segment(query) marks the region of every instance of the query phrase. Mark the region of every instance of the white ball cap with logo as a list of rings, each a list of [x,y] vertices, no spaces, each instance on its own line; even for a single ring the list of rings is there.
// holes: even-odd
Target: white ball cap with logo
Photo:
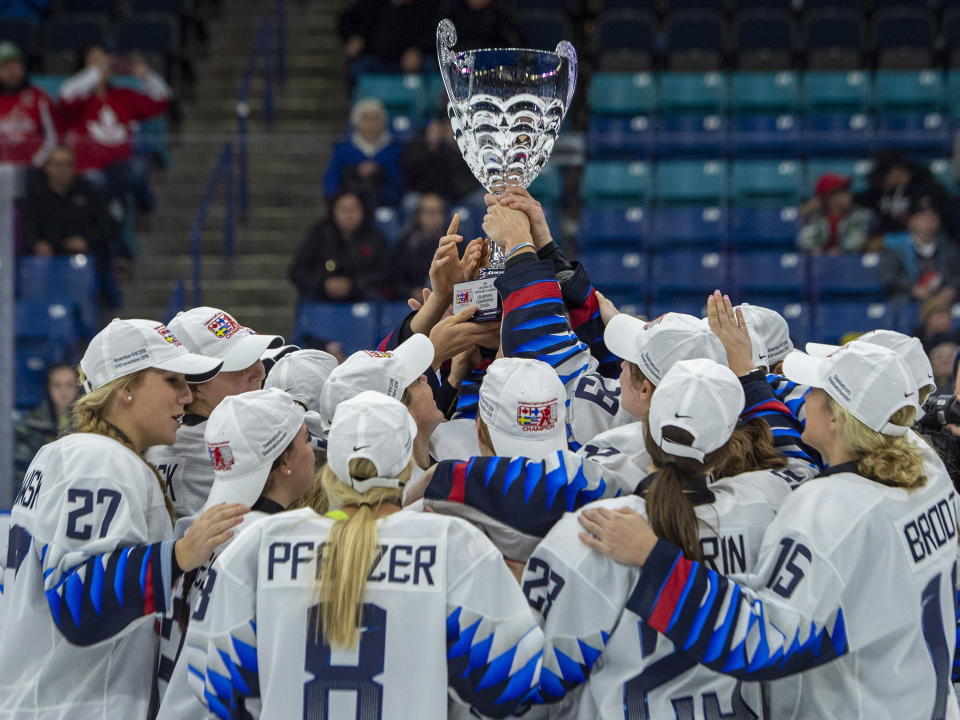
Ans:
[[[199,383],[211,379],[220,371],[222,364],[220,359],[190,352],[164,324],[152,320],[136,319],[123,320],[114,319],[90,341],[79,365],[86,378],[84,387],[88,392],[103,386],[116,379],[150,368],[184,374],[188,383]]]
[[[376,391],[365,391],[343,402],[337,407],[329,433],[327,459],[329,466],[339,480],[362,493],[374,488],[399,488],[402,484],[397,478],[410,462],[417,428],[407,409],[401,402]],[[376,467],[376,477],[360,480],[352,478],[349,471],[350,461],[361,458],[369,460]]]
[[[304,410],[286,393],[277,389],[265,389],[226,397],[212,412],[204,427],[204,438],[214,473],[214,482],[201,512],[219,503],[239,503],[251,506],[261,495],[273,463],[292,442],[304,423]]]
[[[567,448],[566,433],[566,391],[555,370],[540,360],[515,358],[501,358],[494,361],[488,368],[479,392],[479,414],[486,425],[496,454],[508,457],[523,457],[540,460]]]
[[[769,367],[771,363],[768,359],[765,343],[757,331],[748,325],[747,332],[751,342],[751,362],[755,368],[765,367]],[[701,321],[709,330],[709,318],[702,318]]]
[[[653,394],[648,417],[648,424],[653,441],[668,454],[703,461],[706,455],[722,447],[730,438],[744,409],[745,397],[741,382],[729,368],[711,359],[702,358],[679,361],[673,364]],[[690,445],[676,443],[663,437],[663,429],[668,426],[678,427],[690,433],[694,439]]]
[[[893,351],[871,343],[851,342],[823,358],[796,351],[786,357],[783,369],[785,376],[796,383],[822,389],[839,404],[873,431],[900,437],[910,428],[889,423],[889,418],[901,408],[912,407],[919,411],[918,392],[913,373],[901,357]]]
[[[794,348],[789,332],[789,326],[785,318],[779,313],[769,308],[742,303],[739,306],[749,329],[757,333],[765,345],[766,360],[763,364],[770,367],[783,360]]]
[[[432,365],[434,357],[434,346],[426,335],[414,334],[392,351],[361,350],[352,354],[341,364],[331,371],[322,389],[320,401],[320,412],[324,429],[329,430],[335,412],[341,403],[365,391],[375,391],[399,400],[405,389],[409,386]]]
[[[668,313],[648,322],[621,313],[612,318],[605,328],[604,341],[610,351],[616,355],[637,365],[648,380],[657,386],[675,362],[697,358],[707,358],[722,364],[727,364],[726,352],[720,341],[699,318],[681,313]]]
[[[918,390],[928,388],[932,392],[936,390],[932,366],[920,340],[914,337],[890,330],[878,329],[866,333],[850,342],[857,343],[867,343],[891,350],[903,359],[913,374]],[[807,353],[816,357],[824,357],[837,351],[840,346],[817,343],[807,343],[805,347]]]
[[[337,359],[326,351],[308,349],[294,351],[284,355],[271,369],[264,384],[264,388],[276,388],[286,392],[307,409],[306,422],[312,434],[321,435],[321,425],[319,412],[322,389],[331,372],[339,365]]]
[[[186,347],[194,352],[223,359],[223,372],[231,372],[243,370],[257,362],[268,348],[275,348],[283,345],[283,338],[276,335],[258,335],[254,330],[242,325],[234,318],[223,310],[205,306],[190,309],[177,314],[169,323],[170,328]]]

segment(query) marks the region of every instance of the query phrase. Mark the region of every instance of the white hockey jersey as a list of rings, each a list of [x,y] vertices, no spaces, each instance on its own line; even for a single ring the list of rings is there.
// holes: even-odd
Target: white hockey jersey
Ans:
[[[90,718],[101,720],[139,720],[147,717],[157,661],[156,619],[169,607],[173,582],[172,526],[156,476],[137,455],[118,442],[97,434],[72,434],[43,447],[34,458],[13,504],[2,600],[4,622],[0,628],[0,718],[7,720],[47,720]]]
[[[170,446],[157,446],[148,449],[145,455],[148,461],[154,464],[167,484],[177,519],[192,516],[199,512],[208,496],[214,480],[214,472],[203,436],[206,423],[204,418],[193,424],[184,424],[178,429],[175,444]]]
[[[651,628],[624,605],[641,575],[639,568],[621,565],[594,551],[579,540],[578,512],[566,514],[542,541],[528,561],[523,578],[523,589],[532,607],[537,610],[546,635],[539,699],[549,704],[551,718],[647,720],[665,718],[686,720],[745,719],[763,716],[760,683],[743,682],[708,669],[677,650],[673,642]],[[707,565],[725,574],[753,570],[765,530],[790,491],[789,485],[771,472],[755,471],[710,483],[715,501],[695,507],[701,523],[701,543]],[[636,495],[595,502],[586,507],[631,508],[646,516],[646,502]]]
[[[911,718],[956,720],[960,714],[950,681],[955,636],[954,585],[957,557],[957,494],[944,472],[931,473],[925,486],[912,492],[882,485],[857,475],[853,464],[839,465],[799,487],[788,497],[765,535],[756,569],[748,574],[726,577],[701,564],[686,560],[676,548],[661,540],[654,549],[626,606],[702,663],[744,680],[777,680],[770,684],[771,716],[779,720],[837,718],[848,720],[896,720]]]
[[[189,626],[185,646],[190,683],[212,711],[221,718],[257,717],[272,718],[441,719],[447,717],[448,685],[461,700],[489,717],[504,717],[532,694],[539,678],[543,636],[528,605],[499,553],[480,532],[461,519],[402,511],[377,521],[382,554],[370,574],[362,613],[363,631],[356,651],[330,650],[316,630],[320,614],[315,585],[317,554],[335,521],[305,509],[264,518],[234,540],[213,565]]]

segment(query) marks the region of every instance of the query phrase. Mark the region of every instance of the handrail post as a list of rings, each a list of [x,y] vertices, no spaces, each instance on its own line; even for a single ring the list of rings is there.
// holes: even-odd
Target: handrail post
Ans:
[[[274,123],[274,105],[273,88],[276,71],[276,54],[270,51],[270,42],[272,34],[270,30],[271,23],[267,17],[262,20],[262,43],[259,48],[263,58],[264,89],[263,98],[263,107],[264,119],[267,126],[272,128]]]
[[[224,185],[224,254],[229,264],[235,259],[235,210],[234,181],[233,177],[234,169],[233,149],[232,144],[228,142],[224,146],[222,153],[224,166],[221,171]]]
[[[282,86],[286,84],[286,13],[285,0],[276,0],[276,25],[275,29],[276,35],[276,58],[277,76],[278,84]]]

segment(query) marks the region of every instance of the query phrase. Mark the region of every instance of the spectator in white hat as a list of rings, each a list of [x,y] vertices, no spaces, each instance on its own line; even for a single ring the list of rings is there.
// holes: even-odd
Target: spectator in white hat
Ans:
[[[269,348],[279,348],[284,340],[276,335],[261,335],[242,325],[226,311],[210,307],[197,307],[177,314],[170,324],[170,329],[190,351],[218,358],[223,362],[221,373],[210,380],[195,385],[193,398],[173,446],[151,448],[147,457],[165,477],[178,519],[195,515],[206,499],[214,479],[213,470],[203,440],[204,422],[225,397],[260,389],[265,376],[261,355]]]
[[[434,362],[434,346],[426,335],[416,333],[391,351],[362,350],[354,353],[329,374],[320,395],[320,416],[324,429],[329,430],[336,410],[341,403],[365,391],[375,391],[402,402],[407,408],[417,427],[417,436],[413,451],[414,458],[418,467],[425,469],[430,465],[429,444],[430,436],[443,419],[443,414],[438,408],[424,374]]]
[[[660,538],[637,513],[596,510],[582,512],[583,542],[623,564],[643,566],[642,579],[630,592],[625,606],[651,627],[682,646],[691,659],[743,680],[773,681],[768,689],[772,717],[789,717],[802,707],[804,717],[831,717],[840,707],[851,720],[884,717],[951,717],[960,712],[950,681],[950,654],[955,630],[953,577],[957,551],[957,495],[945,470],[924,463],[918,450],[906,436],[919,406],[916,378],[896,352],[867,343],[853,342],[822,359],[794,351],[784,362],[784,372],[789,379],[810,387],[804,440],[818,450],[830,468],[789,495],[765,535],[755,572],[732,579],[686,557],[676,544]],[[722,610],[726,618],[722,625],[701,622]],[[883,562],[864,562],[864,548]],[[903,672],[888,672],[895,663]]]
[[[323,472],[323,484],[336,509],[322,517],[308,507],[263,519],[243,533],[215,562],[216,582],[207,584],[204,606],[191,620],[185,644],[192,673],[201,680],[191,684],[209,707],[240,707],[249,697],[259,705],[262,718],[339,717],[361,705],[373,715],[406,720],[447,717],[451,695],[463,712],[467,706],[486,716],[507,717],[537,689],[543,638],[520,589],[489,539],[466,522],[437,514],[400,512],[400,494],[414,467],[412,457],[416,427],[403,403],[378,391],[364,391],[338,405],[329,433],[328,464]],[[343,682],[345,668],[356,672],[357,665],[340,659],[360,656],[376,683],[363,682],[341,701],[333,701],[329,689]],[[240,682],[221,681],[235,676]]]
[[[153,626],[172,606],[174,581],[184,572],[198,567],[227,538],[248,508],[239,504],[219,505],[200,515],[184,537],[174,540],[172,514],[162,481],[141,455],[148,446],[173,443],[187,404],[193,399],[188,383],[207,380],[219,371],[221,360],[190,353],[163,324],[147,320],[114,320],[92,339],[79,365],[86,394],[74,404],[75,432],[41,448],[28,469],[11,514],[11,536],[3,595],[4,621],[0,627],[0,704],[7,713],[21,718],[61,714],[65,700],[98,717],[114,720],[148,716],[156,668],[158,638]]]
[[[222,502],[239,503],[252,507],[237,533],[258,519],[284,511],[304,495],[312,486],[314,474],[314,459],[302,407],[288,394],[277,389],[265,389],[225,398],[213,412],[205,426],[204,435],[206,446],[214,466],[215,480],[204,507],[209,508]],[[188,678],[188,658],[182,652],[178,658],[182,637],[181,624],[171,627],[170,637],[161,641],[160,667],[174,667],[167,686],[160,682],[161,700],[157,720],[206,720],[207,712],[190,688]],[[196,572],[185,574],[180,592],[183,611],[178,619],[185,626],[191,610],[195,606],[214,560],[229,543],[224,543]]]
[[[653,632],[644,639],[637,631],[637,617],[624,605],[640,571],[618,564],[583,545],[578,538],[581,529],[573,513],[559,520],[529,558],[524,581],[532,607],[539,608],[546,641],[543,676],[551,674],[564,678],[564,683],[541,683],[546,702],[555,703],[565,698],[564,716],[612,717],[643,702],[652,717],[672,716],[676,697],[691,696],[697,701],[706,687],[726,704],[732,701],[744,716],[762,715],[761,683],[743,683],[693,663],[684,663],[682,653],[670,640]],[[582,512],[632,509],[648,519],[659,532],[683,549],[687,557],[708,561],[725,573],[753,571],[764,533],[790,488],[767,470],[713,480],[710,475],[743,453],[744,444],[734,439],[745,396],[738,378],[726,367],[706,358],[674,362],[653,393],[644,440],[657,469],[639,484],[634,494],[590,503]],[[590,648],[582,654],[589,669],[577,679],[560,665],[558,659],[575,646]],[[647,687],[632,681],[653,667],[676,667],[675,671]],[[545,566],[564,582],[553,594],[550,584],[537,585],[538,569]],[[572,693],[578,681],[589,685],[579,693]],[[768,452],[773,453],[772,442],[767,439]]]

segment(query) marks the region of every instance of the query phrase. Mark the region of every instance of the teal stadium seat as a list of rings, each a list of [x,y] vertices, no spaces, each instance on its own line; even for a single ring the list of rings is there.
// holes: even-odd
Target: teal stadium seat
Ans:
[[[686,114],[720,114],[725,112],[728,100],[728,85],[726,75],[718,72],[697,73],[677,72],[665,72],[660,75],[659,99],[661,108],[665,113]]]
[[[730,108],[734,114],[758,113],[763,114],[779,114],[796,112],[799,102],[799,81],[796,73],[784,71],[782,72],[742,72],[733,74],[730,89]]]
[[[726,161],[710,160],[677,160],[673,161],[661,161],[656,168],[654,192],[655,199],[663,204],[704,205],[720,205],[726,200],[728,167]]]
[[[354,92],[354,99],[358,100],[371,97],[379,99],[391,115],[397,114],[411,116],[420,114],[426,103],[426,90],[423,78],[419,75],[381,74],[365,74],[360,77]]]
[[[852,113],[865,112],[870,105],[872,88],[869,74],[861,71],[839,72],[825,72],[811,71],[804,74],[802,86],[802,101],[804,111],[811,114],[822,113]]]
[[[802,192],[803,175],[801,163],[793,160],[741,160],[733,162],[732,183],[732,194],[736,203],[752,206],[783,206],[797,204]]]
[[[548,164],[541,172],[529,187],[529,192],[539,201],[545,205],[551,205],[557,203],[563,195],[563,179],[556,165]]]
[[[937,112],[943,107],[943,76],[939,71],[923,70],[921,71],[880,71],[875,74],[873,99],[875,107],[881,112]]]
[[[934,177],[946,188],[949,194],[954,196],[960,193],[956,180],[954,176],[952,164],[950,158],[939,158],[930,161],[929,168]]]
[[[952,70],[947,73],[946,80],[946,109],[953,118],[960,118],[960,70]]]
[[[651,169],[649,163],[639,162],[606,161],[587,163],[581,187],[581,194],[587,205],[635,205],[643,203],[650,196],[651,184]]]
[[[593,76],[588,93],[588,106],[592,115],[647,115],[657,110],[657,87],[652,74],[648,73],[597,73]]]

